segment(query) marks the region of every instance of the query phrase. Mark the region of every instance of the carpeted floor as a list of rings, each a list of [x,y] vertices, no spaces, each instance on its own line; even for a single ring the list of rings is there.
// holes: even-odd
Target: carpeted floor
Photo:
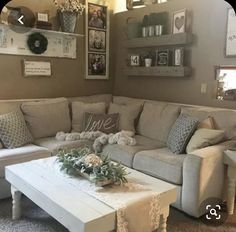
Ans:
[[[18,221],[11,220],[11,199],[3,200],[0,201],[0,232],[69,232],[64,227],[42,210],[36,205],[25,197],[23,197],[22,202],[22,219]],[[171,208],[171,212],[168,221],[168,232],[236,232],[236,214],[228,218],[225,224],[219,227],[210,227],[203,224],[200,220],[194,219],[190,217],[175,209]],[[98,229],[98,232],[103,232]]]

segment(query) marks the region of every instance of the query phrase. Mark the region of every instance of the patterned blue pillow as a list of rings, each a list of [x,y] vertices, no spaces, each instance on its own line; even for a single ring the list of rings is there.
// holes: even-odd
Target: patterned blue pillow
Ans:
[[[197,118],[192,117],[185,115],[180,115],[172,127],[172,128],[168,136],[167,145],[167,146],[173,153],[178,154],[182,154],[185,152],[186,148],[186,147],[198,124],[199,123]]]
[[[5,147],[11,149],[15,148],[20,147],[33,141],[33,139],[26,125],[23,114],[22,115],[21,111],[15,111],[17,112],[12,112],[7,114],[1,115],[0,116],[0,138],[4,146]]]

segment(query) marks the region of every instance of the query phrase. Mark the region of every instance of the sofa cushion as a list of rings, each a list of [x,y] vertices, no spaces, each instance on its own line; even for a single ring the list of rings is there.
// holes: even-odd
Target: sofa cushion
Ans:
[[[80,148],[85,146],[92,147],[93,142],[88,140],[69,141],[60,141],[55,139],[55,137],[47,137],[49,138],[44,138],[38,139],[34,141],[34,144],[47,148],[52,154],[53,155],[57,155],[60,150],[64,150],[69,151],[73,149]]]
[[[162,148],[160,149],[144,151],[141,151],[136,154],[134,158],[133,167],[135,169],[153,176],[172,183],[180,185],[182,184],[183,174],[183,163],[186,156],[187,155],[176,155],[173,153],[167,148]]]
[[[174,123],[179,115],[180,107],[176,105],[169,104],[160,102],[154,103],[156,102],[145,102],[142,114],[141,113],[140,119],[138,125],[138,134],[160,141],[165,142],[167,141],[168,135],[171,128]]]
[[[84,128],[84,117],[86,112],[88,113],[101,114],[105,114],[106,112],[106,107],[104,102],[94,103],[73,102],[72,102],[72,128],[73,132],[82,132]]]
[[[185,114],[192,116],[197,117],[200,121],[208,117],[212,117],[214,122],[214,125],[215,129],[220,130],[224,130],[226,134],[225,134],[227,139],[235,139],[236,137],[236,111],[234,110],[221,109],[217,108],[205,107],[183,107],[181,111],[184,115]]]
[[[119,115],[118,113],[114,114],[97,114],[87,113],[86,111],[84,118],[84,131],[99,131],[105,133],[105,134],[116,133],[118,132],[119,124]]]
[[[0,176],[1,178],[5,176],[5,167],[9,165],[21,163],[26,162],[37,159],[46,158],[51,156],[51,153],[46,148],[40,147],[30,144],[23,147],[12,149],[1,149],[0,152]]]
[[[202,129],[198,129],[193,135],[188,144],[186,148],[186,152],[189,154],[194,151],[205,147],[214,145],[219,143],[224,139],[225,133],[223,130]]]
[[[167,147],[174,153],[179,154],[184,153],[187,145],[192,136],[198,125],[198,121],[196,118],[184,115],[180,115],[171,129],[170,134],[169,132],[167,143]]]
[[[144,99],[132,98],[121,96],[113,96],[113,103],[118,104],[124,105],[135,104],[139,104],[141,106],[143,105],[145,101]]]
[[[66,98],[60,98],[56,99],[52,99],[38,102],[33,102],[23,103],[21,107],[25,117],[28,126],[34,138],[40,138],[57,135],[55,134],[60,131],[69,132],[71,128],[71,124],[68,101]]]
[[[91,103],[95,103],[104,102],[107,108],[108,108],[110,103],[112,102],[112,95],[110,94],[97,94],[99,95],[84,96],[78,97],[68,98],[70,102],[78,102]]]
[[[103,154],[108,155],[112,158],[111,159],[117,162],[121,162],[124,165],[131,167],[133,166],[133,159],[135,154],[140,151],[145,150],[159,148],[163,147],[166,145],[164,143],[157,141],[138,135],[134,137],[138,143],[134,146],[120,145],[116,144],[112,145],[108,144],[103,149]]]
[[[11,149],[23,146],[23,145],[31,143],[33,140],[32,136],[29,131],[26,125],[24,117],[21,111],[18,110],[18,111],[0,115],[0,136],[1,140],[6,148],[10,148]]]
[[[131,131],[135,132],[135,119],[139,116],[140,108],[141,107],[140,104],[135,104],[123,105],[111,103],[109,107],[108,113],[110,114],[119,113],[120,117],[119,124],[119,130],[124,130]]]

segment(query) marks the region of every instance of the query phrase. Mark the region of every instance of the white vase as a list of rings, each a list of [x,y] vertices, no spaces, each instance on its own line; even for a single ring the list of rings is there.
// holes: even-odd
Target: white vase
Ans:
[[[145,67],[151,67],[152,65],[152,59],[150,58],[146,58],[145,61]]]

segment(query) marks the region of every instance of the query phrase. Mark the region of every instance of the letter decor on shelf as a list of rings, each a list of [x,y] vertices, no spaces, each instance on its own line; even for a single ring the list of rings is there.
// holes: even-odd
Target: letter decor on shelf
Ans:
[[[8,25],[0,25],[0,54],[22,55],[27,56],[37,56],[48,57],[67,58],[76,59],[77,55],[76,48],[77,41],[77,37],[74,35],[65,34],[48,30],[48,31],[33,28],[32,30],[25,33],[17,33],[10,29]],[[46,39],[48,44],[46,45]],[[39,39],[35,38],[35,34],[37,38]]]

